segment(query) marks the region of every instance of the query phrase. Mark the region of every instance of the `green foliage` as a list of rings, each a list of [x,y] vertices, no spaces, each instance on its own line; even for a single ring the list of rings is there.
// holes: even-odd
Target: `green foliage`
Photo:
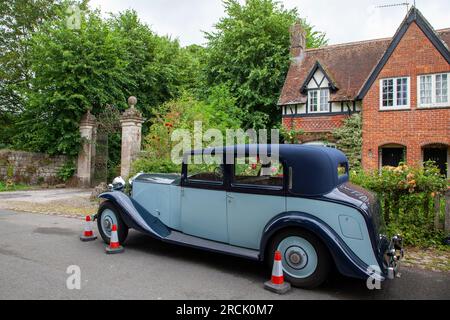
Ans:
[[[5,182],[0,181],[0,192],[17,191],[30,189],[30,186],[29,186],[25,184],[17,184],[12,180],[10,179]]]
[[[184,49],[180,48],[178,41],[174,41],[165,36],[161,37],[154,34],[148,26],[140,21],[135,11],[129,10],[113,16],[106,22],[109,26],[111,33],[119,38],[118,46],[124,49],[121,57],[126,65],[122,77],[129,79],[123,95],[134,95],[138,97],[144,117],[150,117],[152,113],[152,108],[178,96],[185,88],[189,88],[195,84],[195,80],[199,75],[191,75],[198,71],[197,62],[193,61],[194,54],[201,51],[194,48]]]
[[[14,176],[14,166],[10,164],[7,166],[6,175],[8,179],[12,179]]]
[[[227,83],[240,108],[246,112],[244,123],[246,128],[258,128],[272,125],[280,121],[280,113],[276,106],[279,93],[284,81],[290,62],[290,42],[289,27],[299,18],[296,10],[286,10],[280,3],[273,0],[249,0],[242,4],[237,0],[225,0],[224,3],[227,16],[221,19],[215,26],[216,31],[206,34],[208,40],[206,70],[208,84]],[[327,43],[323,33],[315,32],[312,27],[302,20],[305,29],[307,33],[307,47],[317,47]]]
[[[434,223],[433,202],[436,195],[441,194],[447,190],[448,186],[447,180],[433,163],[428,162],[422,167],[411,167],[401,164],[397,167],[383,167],[381,171],[365,172],[361,170],[351,170],[351,181],[356,184],[375,191],[378,195],[382,203],[382,211],[383,219],[387,226],[387,230],[390,235],[399,233],[405,238],[405,243],[409,245],[432,246],[440,244],[444,235],[441,230],[435,230]],[[439,217],[443,218],[443,209]]]
[[[0,2],[0,94],[0,146],[52,154],[64,154],[75,156],[79,151],[81,142],[78,125],[83,114],[88,110],[98,117],[109,104],[119,111],[124,111],[128,95],[138,96],[138,108],[148,120],[160,114],[166,101],[182,101],[188,96],[183,92],[188,92],[196,111],[221,129],[239,126],[259,128],[277,123],[281,117],[275,105],[289,65],[289,27],[299,18],[296,10],[286,10],[275,0],[248,0],[243,6],[236,0],[224,1],[227,16],[217,23],[215,32],[207,34],[208,44],[206,48],[196,45],[181,48],[178,41],[156,35],[148,26],[140,21],[135,11],[129,10],[103,19],[100,12],[89,9],[87,0],[47,0],[25,1],[14,0]],[[326,44],[325,36],[303,20],[303,26],[307,33],[307,47],[315,47]],[[76,3],[81,9],[81,27],[73,30],[66,20],[71,13],[66,9]],[[112,163],[107,168],[115,169],[120,146],[117,132],[110,134]],[[147,136],[151,122],[144,123],[143,132]],[[217,122],[211,118],[223,118]]]
[[[227,129],[240,128],[241,122],[242,112],[235,104],[235,100],[231,95],[227,87],[222,85],[211,88],[207,95],[207,99],[200,101],[192,97],[192,95],[186,92],[178,99],[170,101],[164,104],[155,111],[151,126],[148,133],[144,139],[144,144],[145,150],[140,158],[133,163],[133,173],[142,171],[149,172],[180,172],[180,167],[172,163],[171,156],[171,151],[177,142],[173,143],[171,138],[174,130],[179,129],[187,129],[191,134],[194,130],[194,121],[201,121],[203,133],[210,129],[219,129],[225,138]]]
[[[181,165],[174,164],[170,159],[160,159],[155,157],[150,153],[145,153],[133,163],[133,174],[141,172],[152,173],[181,173]]]
[[[336,140],[336,144],[337,148],[345,153],[349,161],[350,167],[355,168],[359,168],[361,164],[362,135],[362,118],[360,113],[357,113],[346,119],[341,127],[338,128],[333,131],[333,135]]]
[[[7,147],[12,144],[11,137],[14,131],[14,125],[17,119],[18,114],[24,110],[24,100],[21,94],[23,88],[27,86],[29,80],[32,76],[27,55],[29,51],[29,47],[25,42],[31,37],[32,33],[38,31],[43,21],[51,19],[56,15],[56,11],[60,4],[60,1],[50,0],[37,0],[33,1],[14,0],[0,1],[0,109],[0,147]]]
[[[33,76],[28,87],[24,92],[27,101],[24,113],[16,124],[17,128],[27,128],[16,133],[13,140],[15,148],[52,154],[65,154],[73,156],[79,152],[80,141],[78,126],[82,115],[89,109],[95,115],[99,115],[107,105],[113,105],[120,110],[125,109],[128,96],[135,95],[139,97],[138,107],[147,118],[151,117],[153,107],[177,96],[191,80],[194,67],[189,63],[190,55],[181,48],[177,41],[155,35],[148,26],[140,22],[135,11],[128,11],[112,16],[108,19],[102,19],[98,11],[82,10],[81,29],[71,29],[66,22],[65,6],[58,11],[58,18],[44,23],[39,30],[35,32],[27,43],[30,49],[27,56]]]
[[[384,166],[380,172],[376,171],[369,172],[359,171],[352,171],[352,178],[354,182],[362,186],[370,189],[378,193],[392,194],[393,195],[419,193],[423,192],[428,193],[442,193],[446,191],[448,186],[447,179],[441,174],[439,169],[432,161],[428,161],[421,167],[416,167],[408,166],[402,163],[397,167]]]
[[[79,152],[80,140],[78,125],[82,115],[90,109],[96,114],[104,104],[119,101],[125,101],[125,93],[123,89],[129,82],[128,78],[124,76],[127,63],[122,58],[126,51],[120,44],[121,40],[119,35],[112,33],[96,12],[84,12],[80,30],[69,29],[62,11],[61,18],[45,24],[39,32],[35,33],[30,41],[30,57],[31,69],[34,74],[30,88],[26,93],[28,101],[20,126],[27,129],[18,133],[15,138],[15,145],[21,149],[44,152],[51,154],[66,154],[74,156]]]
[[[16,113],[22,109],[22,102],[21,98],[18,94],[18,89],[25,81],[31,77],[30,71],[27,67],[29,63],[27,59],[27,54],[29,47],[23,42],[31,37],[32,33],[38,31],[42,22],[55,17],[57,9],[60,5],[60,1],[50,0],[22,1],[24,0],[10,0],[0,2],[0,43],[0,112],[7,110]]]
[[[75,174],[76,170],[75,164],[72,162],[68,162],[62,166],[57,173],[57,176],[61,181],[66,182]]]
[[[284,143],[295,144],[301,143],[301,136],[305,133],[303,130],[299,129],[291,129],[284,127],[286,126],[281,126],[280,130],[280,134],[284,142]]]
[[[207,98],[210,86],[207,83],[207,64],[206,66],[207,58],[207,50],[205,47],[198,45],[191,45],[182,49],[182,54],[184,58],[184,66],[185,74],[188,78],[183,87],[183,89],[192,93],[197,99],[201,100]]]

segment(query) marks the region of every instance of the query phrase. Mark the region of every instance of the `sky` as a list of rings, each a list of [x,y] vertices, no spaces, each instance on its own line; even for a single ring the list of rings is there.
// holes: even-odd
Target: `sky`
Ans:
[[[406,13],[406,6],[380,8],[376,6],[396,4],[414,0],[278,0],[288,9],[297,8],[302,18],[306,18],[319,31],[325,32],[330,44],[334,44],[393,36],[404,17]],[[141,20],[151,26],[152,30],[161,35],[168,35],[179,40],[182,46],[193,44],[205,44],[203,31],[212,31],[214,24],[225,14],[221,0],[90,0],[92,7],[101,9],[102,13],[116,13],[130,8],[136,10]],[[450,28],[450,0],[416,0],[416,6],[435,29]]]

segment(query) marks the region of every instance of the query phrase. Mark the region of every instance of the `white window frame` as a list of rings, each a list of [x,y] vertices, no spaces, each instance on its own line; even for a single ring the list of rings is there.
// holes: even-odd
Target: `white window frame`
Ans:
[[[379,106],[380,110],[401,110],[410,109],[410,98],[411,94],[410,77],[408,76],[401,76],[403,77],[384,78],[379,80]],[[404,79],[406,78],[407,80],[407,104],[405,105],[398,105],[397,102],[397,80],[400,79]],[[393,106],[383,106],[383,81],[387,81],[392,79],[393,83]]]
[[[450,73],[446,72],[442,72],[444,73],[426,74],[422,74],[417,76],[417,107],[420,108],[446,107],[450,107]],[[446,74],[447,76],[447,102],[443,102],[439,103],[436,102],[436,76],[439,75],[443,75]],[[420,80],[422,76],[431,76],[431,103],[426,103],[422,104],[421,101],[420,84]]]
[[[329,113],[330,111],[330,107],[329,102],[330,96],[329,89],[327,88],[318,88],[316,89],[308,90],[308,113]],[[323,91],[327,91],[328,101],[326,102],[326,106],[327,106],[325,110],[320,110],[321,104],[321,92]],[[313,92],[317,92],[317,111],[312,110],[311,107],[311,93]]]

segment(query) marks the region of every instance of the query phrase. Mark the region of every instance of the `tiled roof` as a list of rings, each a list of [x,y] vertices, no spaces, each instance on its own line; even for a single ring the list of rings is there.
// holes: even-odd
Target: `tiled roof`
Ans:
[[[382,57],[391,42],[392,38],[385,38],[372,40],[333,45],[315,49],[308,49],[298,58],[292,60],[281,94],[278,104],[281,105],[293,104],[306,102],[306,96],[300,93],[300,89],[308,75],[318,61],[328,74],[336,83],[339,90],[331,94],[330,101],[343,101],[354,100],[371,73]],[[447,47],[450,48],[450,28],[435,31]]]

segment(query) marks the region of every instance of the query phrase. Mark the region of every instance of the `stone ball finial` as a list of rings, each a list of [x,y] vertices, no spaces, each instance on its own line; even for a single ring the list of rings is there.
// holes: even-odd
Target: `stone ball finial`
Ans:
[[[137,98],[134,96],[130,96],[128,99],[128,103],[129,107],[122,115],[122,120],[125,119],[130,119],[142,121],[142,115],[135,107],[135,106],[137,103]]]
[[[130,96],[128,99],[128,104],[130,108],[133,108],[137,103],[137,98],[134,96]]]

